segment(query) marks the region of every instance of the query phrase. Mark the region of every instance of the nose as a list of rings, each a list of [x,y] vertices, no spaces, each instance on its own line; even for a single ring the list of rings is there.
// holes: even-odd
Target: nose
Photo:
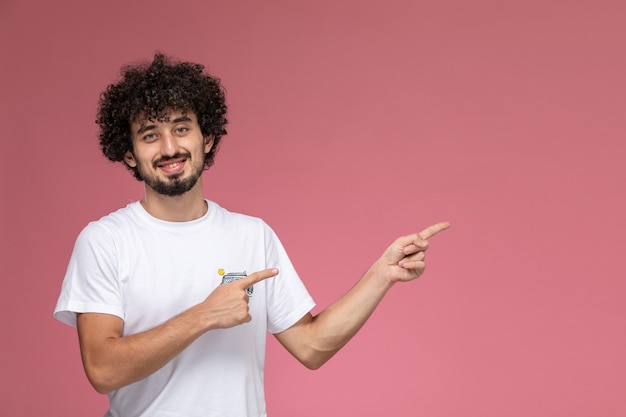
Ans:
[[[167,133],[162,136],[161,147],[161,151],[162,155],[167,156],[171,156],[175,155],[178,151],[178,144],[176,139],[171,133]]]

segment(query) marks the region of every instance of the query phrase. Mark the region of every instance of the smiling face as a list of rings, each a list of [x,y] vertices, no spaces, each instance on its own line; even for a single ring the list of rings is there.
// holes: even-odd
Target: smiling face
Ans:
[[[171,111],[168,119],[162,122],[157,122],[149,120],[137,120],[131,124],[132,152],[127,152],[124,158],[125,163],[132,167],[136,167],[139,175],[149,189],[166,196],[177,196],[185,193],[193,188],[201,176],[204,166],[205,156],[211,149],[213,142],[212,138],[203,136],[195,114]]]

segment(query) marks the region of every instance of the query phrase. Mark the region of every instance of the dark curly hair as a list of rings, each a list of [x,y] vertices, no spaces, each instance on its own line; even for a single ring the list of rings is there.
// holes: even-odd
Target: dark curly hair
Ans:
[[[131,123],[144,119],[161,122],[167,121],[169,114],[172,110],[195,113],[202,133],[205,137],[213,135],[213,146],[205,158],[205,170],[212,165],[222,136],[227,133],[225,129],[227,108],[225,101],[225,93],[218,78],[204,72],[204,65],[187,62],[175,62],[158,52],[151,63],[124,66],[121,70],[122,80],[118,83],[109,85],[100,97],[96,122],[100,128],[99,139],[102,152],[109,160],[117,162],[123,161],[126,153],[133,150],[131,136]],[[141,180],[136,169],[125,164],[134,174],[135,178]]]

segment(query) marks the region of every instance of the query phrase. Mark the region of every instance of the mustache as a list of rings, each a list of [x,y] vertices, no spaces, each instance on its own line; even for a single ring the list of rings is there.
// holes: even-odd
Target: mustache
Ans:
[[[158,165],[167,163],[174,160],[184,158],[184,159],[188,159],[192,156],[188,153],[177,153],[172,156],[164,157],[154,161],[153,166],[156,168]]]

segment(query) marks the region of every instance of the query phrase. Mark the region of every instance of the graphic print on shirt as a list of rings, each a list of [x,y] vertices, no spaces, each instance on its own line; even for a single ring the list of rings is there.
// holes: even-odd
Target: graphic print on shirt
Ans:
[[[219,268],[217,272],[222,278],[222,284],[225,284],[233,282],[237,280],[245,278],[247,275],[246,271],[241,272],[237,272],[225,273],[225,269]],[[252,296],[253,292],[253,286],[249,286],[246,290],[248,296]]]

